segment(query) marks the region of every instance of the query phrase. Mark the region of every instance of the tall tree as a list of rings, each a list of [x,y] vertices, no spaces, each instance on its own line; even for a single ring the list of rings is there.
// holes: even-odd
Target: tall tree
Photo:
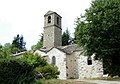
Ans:
[[[71,37],[69,32],[67,28],[65,32],[63,32],[62,37],[62,46],[65,46],[73,43],[73,38]]]
[[[32,51],[33,50],[36,50],[42,48],[43,46],[43,33],[42,35],[41,33],[40,38],[36,45],[31,46]]]
[[[120,0],[94,0],[93,2],[92,0],[91,6],[90,8],[86,10],[85,14],[79,18],[77,18],[76,22],[75,35],[77,43],[85,49],[85,51],[86,55],[91,56],[89,55],[95,54],[95,58],[99,59],[99,60],[103,61],[104,65],[104,70],[111,75],[119,75],[120,77],[120,73],[118,73],[120,70],[120,35],[120,15]]]
[[[5,47],[1,45],[0,46],[0,62],[2,58],[2,60],[9,58],[11,54],[11,47],[10,49],[7,45],[7,43]]]
[[[17,53],[15,52],[19,53],[18,52],[26,51],[26,46],[25,48],[26,42],[24,42],[24,37],[23,36],[19,36],[19,33],[16,38],[15,36],[14,39],[12,43],[12,53]]]

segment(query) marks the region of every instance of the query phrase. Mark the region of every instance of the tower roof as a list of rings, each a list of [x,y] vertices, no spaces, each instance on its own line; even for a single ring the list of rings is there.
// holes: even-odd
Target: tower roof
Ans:
[[[60,15],[55,12],[51,11],[49,11],[43,16],[47,16],[50,15],[54,13],[61,17]]]
[[[49,11],[44,15],[47,15],[55,12],[52,11]]]

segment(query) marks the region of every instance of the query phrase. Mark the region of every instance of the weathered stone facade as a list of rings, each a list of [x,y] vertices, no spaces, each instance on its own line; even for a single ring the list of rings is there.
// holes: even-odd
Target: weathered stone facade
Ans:
[[[60,72],[59,79],[65,79],[74,78],[78,79],[85,78],[89,78],[102,77],[103,73],[103,67],[102,62],[98,61],[99,60],[94,60],[94,55],[91,56],[91,58],[92,64],[88,65],[88,56],[84,56],[80,53],[84,50],[81,48],[77,47],[77,45],[71,45],[67,46],[63,46],[55,47],[48,49],[43,49],[45,50],[41,49],[34,52],[39,54],[43,57],[47,57],[47,62],[51,64],[52,64],[53,59],[51,58],[54,57],[55,57],[55,64],[58,68],[58,69]]]
[[[79,77],[78,66],[77,59],[74,55],[74,53],[70,54],[72,55],[67,55],[67,68],[66,66],[67,70],[67,79],[71,78],[75,78],[78,79]]]
[[[90,65],[88,65],[88,59],[87,61],[88,57],[86,56],[81,55],[78,59],[78,62],[79,66],[78,64],[79,75],[79,79],[84,78],[91,78],[102,77],[103,75],[103,66],[102,62],[98,61],[99,60],[94,60],[94,55],[92,56],[91,57],[92,64]]]
[[[60,71],[59,79],[66,79],[67,78],[66,73],[66,53],[64,53],[59,50],[55,48],[54,48],[48,52],[49,56],[48,63],[50,63],[51,64],[53,60],[52,59],[52,58],[54,55],[56,60],[54,61],[56,61],[55,65],[57,66],[59,71]]]

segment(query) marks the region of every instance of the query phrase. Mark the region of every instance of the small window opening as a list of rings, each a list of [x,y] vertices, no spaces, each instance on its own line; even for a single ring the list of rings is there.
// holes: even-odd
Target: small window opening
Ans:
[[[66,75],[68,78],[68,73]]]
[[[92,61],[91,57],[88,57],[87,61],[88,65],[92,65]]]
[[[52,64],[56,65],[54,64],[56,64],[56,59],[54,55],[52,58]]]
[[[59,18],[57,16],[57,23],[59,26]]]
[[[51,16],[48,16],[48,23],[51,23]]]

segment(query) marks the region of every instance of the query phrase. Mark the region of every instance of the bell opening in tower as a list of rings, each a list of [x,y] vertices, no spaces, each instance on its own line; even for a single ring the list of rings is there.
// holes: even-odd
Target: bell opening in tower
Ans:
[[[51,16],[48,16],[48,23],[51,23]]]

